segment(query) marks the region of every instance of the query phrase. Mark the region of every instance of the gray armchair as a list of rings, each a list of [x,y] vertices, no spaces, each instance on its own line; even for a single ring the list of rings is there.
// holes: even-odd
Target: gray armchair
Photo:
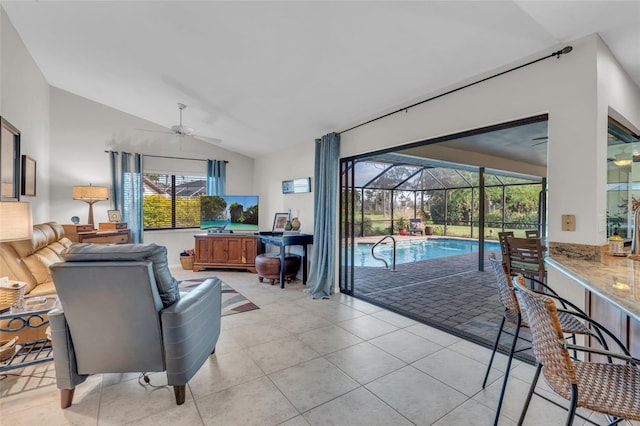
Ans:
[[[66,262],[51,265],[51,273],[62,306],[49,312],[52,337],[57,386],[61,391],[61,407],[66,408],[72,404],[74,389],[92,373],[153,372],[166,371],[168,384],[173,386],[177,405],[184,403],[187,383],[213,352],[220,332],[221,306],[221,281],[216,278],[206,280],[195,289],[181,296],[177,289],[178,282],[171,276],[166,265],[166,248],[152,244],[106,245],[76,244],[63,253]]]

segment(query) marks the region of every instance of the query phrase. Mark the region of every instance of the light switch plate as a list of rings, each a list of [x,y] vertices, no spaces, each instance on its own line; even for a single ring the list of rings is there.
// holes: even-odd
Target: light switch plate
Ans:
[[[562,231],[575,231],[576,229],[576,219],[575,215],[569,214],[566,214],[562,215]]]

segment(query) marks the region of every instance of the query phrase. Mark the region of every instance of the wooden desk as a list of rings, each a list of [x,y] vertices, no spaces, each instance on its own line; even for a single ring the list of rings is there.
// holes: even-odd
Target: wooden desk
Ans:
[[[313,235],[307,234],[292,234],[290,235],[276,234],[269,232],[261,232],[258,236],[262,244],[280,247],[280,278],[281,288],[284,288],[285,264],[285,246],[303,246],[303,252],[302,267],[303,271],[303,284],[306,285],[307,279],[307,247],[309,244],[313,244]]]
[[[130,232],[129,228],[124,230],[104,231],[97,231],[85,233],[78,233],[78,242],[83,243],[106,244],[126,244],[130,243]]]
[[[74,224],[68,225],[64,224],[65,236],[74,242],[84,243],[107,244],[125,244],[130,243],[130,229],[124,229],[105,231],[99,231],[93,230],[91,225],[78,225]]]
[[[94,230],[93,226],[88,224],[62,224],[65,234],[65,236],[73,242],[79,242],[78,234],[80,233],[93,232]]]

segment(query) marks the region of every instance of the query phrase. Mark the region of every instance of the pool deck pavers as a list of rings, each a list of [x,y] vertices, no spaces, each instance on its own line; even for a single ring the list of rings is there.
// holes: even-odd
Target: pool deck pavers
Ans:
[[[397,272],[392,272],[381,267],[354,267],[354,296],[409,317],[415,320],[489,347],[493,347],[504,310],[498,298],[494,275],[490,270],[487,252],[485,258],[485,272],[478,270],[478,253],[472,253],[396,265]],[[512,336],[503,333],[500,344],[503,351],[511,344]],[[531,361],[531,355],[526,351],[521,354],[522,358]],[[528,346],[526,340],[518,343],[518,349]],[[523,336],[528,337],[525,329]]]

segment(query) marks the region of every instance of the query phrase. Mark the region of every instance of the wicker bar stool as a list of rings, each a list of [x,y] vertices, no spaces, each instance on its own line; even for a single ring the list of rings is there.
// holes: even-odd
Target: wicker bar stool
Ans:
[[[523,277],[519,275],[514,282],[518,300],[527,314],[532,335],[533,351],[538,361],[536,372],[518,424],[523,422],[538,379],[541,372],[551,388],[562,397],[570,401],[566,425],[573,425],[577,407],[582,407],[607,415],[611,425],[618,424],[622,419],[640,421],[640,359],[632,358],[622,343],[609,332],[606,333],[619,345],[622,354],[592,348],[580,347],[570,344],[565,340],[559,318],[560,312],[552,299],[527,289]],[[608,356],[610,363],[601,363],[572,360],[569,354],[569,349]],[[612,357],[625,362],[612,364]],[[595,322],[591,322],[592,326],[603,327]]]
[[[506,264],[496,259],[495,255],[492,253],[489,259],[491,267],[493,271],[500,300],[504,308],[503,316],[483,382],[482,387],[486,386],[487,381],[502,333],[504,332],[513,336],[501,391],[493,424],[497,425],[507,385],[512,360],[515,353],[529,349],[529,347],[516,351],[517,344],[521,328],[529,328],[528,320],[520,308],[507,271]],[[565,310],[569,306],[572,311],[562,311],[560,315],[561,327],[564,333],[572,335],[574,343],[576,334],[593,336],[604,345],[607,345],[602,335],[598,330],[592,331],[582,321],[588,321],[586,314],[574,305],[558,296],[553,290],[544,284],[534,280],[537,288],[541,287],[560,303]],[[513,334],[505,329],[506,321],[514,327]]]

